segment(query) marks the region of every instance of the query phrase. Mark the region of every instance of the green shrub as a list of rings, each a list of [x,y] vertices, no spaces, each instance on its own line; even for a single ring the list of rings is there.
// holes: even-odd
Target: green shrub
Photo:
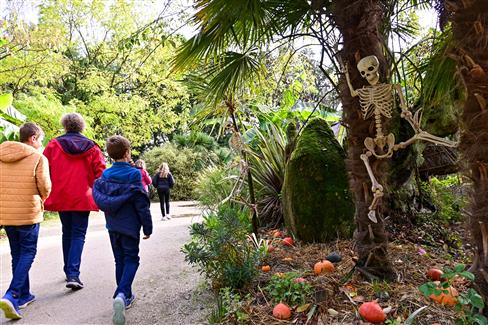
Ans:
[[[257,273],[257,268],[262,258],[261,252],[253,246],[247,238],[251,228],[248,211],[228,204],[220,206],[216,212],[210,213],[204,217],[203,223],[195,223],[190,226],[191,241],[183,246],[182,251],[185,255],[185,260],[191,264],[196,265],[201,273],[212,282],[214,288],[228,287],[233,288],[241,288],[252,280]]]
[[[307,302],[307,300],[311,297],[312,291],[312,287],[309,283],[305,282],[298,282],[295,280],[301,276],[297,273],[293,272],[288,272],[282,275],[273,275],[270,282],[264,289],[275,303],[281,302],[285,302],[289,305],[301,305]]]
[[[157,147],[143,154],[142,159],[146,161],[147,169],[151,176],[155,175],[163,162],[167,162],[170,168],[172,174],[175,180],[175,185],[171,192],[171,198],[175,200],[187,200],[193,198],[193,194],[199,169],[195,168],[194,162],[198,160],[201,155],[187,148],[183,148],[179,149],[174,145],[170,143],[166,143],[160,147]]]
[[[195,192],[195,197],[203,207],[210,209],[214,209],[226,199],[228,198],[231,193],[237,179],[237,175],[238,171],[231,167],[215,166],[214,167],[210,167],[204,170],[200,173],[196,183]]]
[[[197,169],[203,169],[209,166],[226,164],[232,159],[232,155],[230,149],[226,147],[221,147],[213,137],[203,132],[190,132],[192,133],[176,135],[172,142],[179,148],[188,148],[200,154],[198,159],[195,163]]]
[[[461,221],[462,215],[461,211],[466,204],[466,196],[459,193],[461,187],[457,176],[448,176],[441,179],[433,177],[428,182],[422,184],[422,189],[425,195],[430,199],[437,209],[434,216],[435,217],[445,222]]]
[[[215,309],[211,313],[209,319],[209,323],[213,324],[225,322],[226,320],[230,323],[247,324],[249,318],[245,308],[249,303],[251,299],[250,293],[243,297],[238,293],[233,291],[231,288],[226,287],[220,289],[217,298],[217,305]]]

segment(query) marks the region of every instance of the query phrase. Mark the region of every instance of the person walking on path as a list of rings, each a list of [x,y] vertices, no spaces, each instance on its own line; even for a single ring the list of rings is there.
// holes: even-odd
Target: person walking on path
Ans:
[[[130,165],[130,142],[122,136],[113,136],[107,139],[106,147],[108,154],[115,162],[112,167],[104,171],[101,177],[94,182],[93,196],[100,209],[105,212],[106,223],[115,260],[116,278],[117,287],[113,296],[113,324],[118,325],[125,325],[125,311],[133,304],[135,297],[132,291],[132,284],[139,266],[139,247],[141,226],[144,234],[143,239],[148,239],[152,233],[152,221],[150,211],[150,201],[147,193],[143,190],[141,174],[139,170]]]
[[[146,169],[146,165],[144,160],[140,159],[135,162],[135,167],[139,169],[142,177],[142,184],[144,189],[148,194],[149,192],[149,186],[152,182],[152,180],[149,174]]]
[[[168,164],[165,162],[161,164],[161,165],[157,174],[154,175],[152,181],[153,185],[157,190],[158,195],[160,203],[160,207],[162,215],[162,221],[171,219],[170,212],[170,191],[174,185],[174,180],[169,168]]]
[[[106,166],[103,154],[99,147],[94,141],[87,138],[80,133],[86,128],[83,117],[77,113],[67,113],[60,119],[66,133],[50,141],[43,153],[49,161],[52,184],[52,193],[45,203],[46,211],[58,211],[62,225],[62,244],[64,265],[63,269],[66,276],[66,287],[76,291],[84,287],[80,279],[80,270],[81,258],[84,245],[90,211],[99,211],[92,197],[92,187],[94,182],[102,173]]]
[[[12,279],[9,287],[0,302],[0,307],[3,311],[6,318],[13,319],[23,318],[18,308],[23,308],[35,300],[35,296],[30,292],[29,271],[36,255],[40,223],[43,219],[43,203],[49,195],[51,190],[51,183],[49,173],[48,161],[38,150],[42,145],[44,134],[41,128],[33,123],[26,123],[20,127],[20,142],[7,141],[0,145],[0,226],[4,227],[9,241],[12,263]]]

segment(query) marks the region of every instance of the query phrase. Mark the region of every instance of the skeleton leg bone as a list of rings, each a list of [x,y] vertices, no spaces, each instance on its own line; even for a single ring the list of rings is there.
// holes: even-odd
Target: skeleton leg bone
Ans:
[[[366,153],[361,155],[360,157],[363,161],[367,170],[367,171],[372,183],[372,187],[371,189],[374,195],[373,200],[371,204],[368,209],[369,209],[368,217],[372,222],[377,223],[376,213],[375,210],[378,202],[383,195],[383,187],[376,179],[374,175],[371,167],[369,163],[369,157],[373,155],[372,151],[367,151]]]

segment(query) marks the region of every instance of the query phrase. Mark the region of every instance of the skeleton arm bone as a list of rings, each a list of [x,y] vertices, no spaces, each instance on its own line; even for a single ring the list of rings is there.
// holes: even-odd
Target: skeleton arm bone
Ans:
[[[354,97],[358,96],[358,92],[355,90],[354,89],[350,81],[350,76],[349,78],[347,63],[344,67],[344,71],[347,83],[351,93],[351,96]]]
[[[420,125],[418,117],[419,112],[417,113],[416,113],[415,117],[413,116],[411,111],[407,107],[405,98],[403,95],[402,89],[400,85],[399,84],[395,84],[394,86],[396,90],[400,100],[400,107],[402,111],[401,113],[401,117],[407,120],[407,121],[416,132],[420,131]]]

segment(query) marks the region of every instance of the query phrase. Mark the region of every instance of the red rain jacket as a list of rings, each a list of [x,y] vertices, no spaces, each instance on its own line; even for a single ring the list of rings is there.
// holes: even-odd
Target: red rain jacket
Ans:
[[[60,137],[51,140],[45,149],[44,154],[49,162],[50,172],[52,184],[52,190],[50,195],[45,202],[45,210],[52,211],[98,211],[98,208],[93,199],[92,194],[92,189],[95,179],[99,178],[106,167],[105,159],[98,145],[93,141],[77,133],[70,132]]]

